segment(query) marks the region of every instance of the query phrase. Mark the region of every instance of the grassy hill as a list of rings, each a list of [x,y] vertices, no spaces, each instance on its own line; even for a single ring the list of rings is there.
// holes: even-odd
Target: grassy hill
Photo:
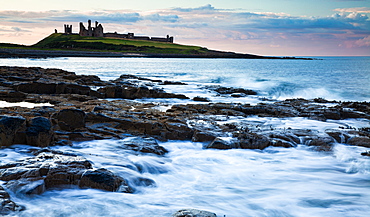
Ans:
[[[33,57],[37,58],[58,57],[116,57],[131,56],[150,57],[183,58],[232,58],[265,59],[296,59],[293,57],[267,57],[249,54],[244,54],[211,50],[203,47],[183,45],[173,43],[152,41],[115,38],[95,37],[85,37],[77,35],[78,34],[67,35],[60,33],[54,33],[43,39],[34,45],[28,46],[4,43],[0,43],[0,58],[19,57]]]
[[[129,39],[109,38],[84,37],[77,35],[66,35],[59,33],[54,33],[32,46],[33,48],[50,49],[76,50],[79,51],[95,51],[118,52],[130,53],[171,54],[205,54],[209,52],[208,49],[196,46],[189,46],[171,43]]]

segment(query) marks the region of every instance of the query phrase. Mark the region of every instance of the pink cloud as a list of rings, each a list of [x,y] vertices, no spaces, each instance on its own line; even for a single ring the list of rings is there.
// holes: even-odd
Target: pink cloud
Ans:
[[[368,36],[362,39],[357,40],[355,43],[357,46],[362,47],[369,47],[370,45],[370,36]]]
[[[370,7],[357,7],[355,8],[340,8],[334,9],[334,11],[343,12],[353,13],[351,12],[359,13],[370,13]]]

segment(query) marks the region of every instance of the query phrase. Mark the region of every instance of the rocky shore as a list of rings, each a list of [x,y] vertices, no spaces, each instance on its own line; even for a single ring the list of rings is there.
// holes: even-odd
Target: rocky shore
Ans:
[[[125,139],[129,134],[131,139],[123,141],[122,147],[140,154],[151,154],[162,156],[169,152],[156,141],[177,140],[190,140],[204,143],[204,148],[223,149],[264,149],[270,146],[287,147],[294,147],[298,145],[308,145],[319,151],[329,151],[337,143],[342,143],[370,148],[370,128],[354,128],[350,126],[322,131],[307,129],[296,129],[292,128],[282,129],[254,122],[237,121],[241,118],[255,117],[276,118],[302,118],[322,122],[356,119],[370,120],[370,102],[338,102],[321,99],[308,100],[304,99],[294,99],[274,102],[268,101],[255,105],[231,103],[212,103],[206,98],[198,97],[191,99],[184,95],[165,92],[160,86],[165,85],[186,85],[186,83],[147,79],[130,75],[123,75],[113,81],[102,81],[99,77],[90,75],[79,75],[59,69],[52,69],[16,67],[4,67],[0,68],[0,101],[12,102],[48,103],[52,105],[29,108],[17,106],[0,108],[0,145],[4,148],[17,144],[22,144],[34,147],[28,150],[34,156],[23,160],[0,165],[0,179],[3,183],[0,213],[4,214],[23,210],[23,206],[13,203],[7,191],[11,191],[17,194],[27,195],[38,194],[53,188],[64,188],[74,186],[81,188],[90,188],[127,193],[135,193],[135,188],[129,185],[125,179],[104,168],[94,168],[93,163],[76,154],[52,151],[48,147],[59,145],[72,145],[72,141],[82,141],[108,139]],[[134,100],[144,98],[174,98],[195,101],[190,104],[177,104],[164,111],[155,103],[141,103]],[[211,86],[209,90],[221,95],[239,97],[259,94],[252,90]],[[138,177],[137,181],[145,186],[154,185],[153,180]],[[364,156],[370,156],[369,152],[364,152]],[[180,213],[175,216],[186,216]]]

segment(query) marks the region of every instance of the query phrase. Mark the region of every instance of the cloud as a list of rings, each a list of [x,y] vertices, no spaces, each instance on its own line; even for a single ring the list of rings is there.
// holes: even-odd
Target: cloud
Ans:
[[[38,12],[14,11],[0,11],[0,20],[12,22],[23,23],[41,23],[47,21],[75,22],[91,20],[97,20],[101,22],[126,23],[135,23],[144,20],[149,20],[153,22],[177,22],[179,18],[177,15],[173,14],[167,15],[163,15],[156,13],[144,16],[139,13],[135,12],[111,11],[93,11],[89,12],[71,11],[54,11]]]
[[[370,36],[368,36],[362,39],[357,40],[355,43],[357,46],[362,47],[370,47]]]
[[[338,8],[333,10],[335,11],[342,12],[342,13],[346,12],[351,13],[353,12],[358,13],[370,13],[370,7],[358,7],[354,8]]]
[[[199,12],[203,11],[204,12],[214,11],[216,10],[211,4],[207,4],[207,5],[195,8],[175,8],[172,10],[183,12],[195,12],[193,11]]]
[[[154,22],[158,21],[169,22],[175,22],[179,21],[179,16],[177,15],[161,15],[157,13],[153,14],[152,14],[145,16],[143,16],[144,21],[145,20],[149,20]]]
[[[24,29],[17,27],[13,27],[15,26],[8,28],[0,28],[0,32],[7,32],[11,33],[20,32],[31,32],[30,30]]]
[[[209,4],[204,6],[193,8],[174,8],[151,11],[108,10],[92,11],[85,11],[59,10],[33,12],[17,11],[0,11],[0,29],[16,32],[27,30],[34,34],[38,31],[38,37],[42,37],[57,28],[61,30],[64,23],[73,25],[75,33],[79,22],[85,22],[89,19],[101,23],[106,31],[128,32],[156,36],[171,34],[175,36],[175,41],[186,43],[191,42],[201,43],[202,46],[215,45],[215,49],[232,44],[239,44],[236,48],[241,50],[240,44],[248,44],[249,48],[254,47],[258,44],[274,49],[287,50],[302,46],[309,46],[319,49],[324,46],[338,47],[339,44],[344,44],[359,48],[368,46],[370,31],[370,18],[364,13],[370,9],[366,7],[335,9],[335,14],[328,16],[313,17],[295,16],[283,13],[260,12],[220,9]],[[12,29],[15,25],[17,28]]]

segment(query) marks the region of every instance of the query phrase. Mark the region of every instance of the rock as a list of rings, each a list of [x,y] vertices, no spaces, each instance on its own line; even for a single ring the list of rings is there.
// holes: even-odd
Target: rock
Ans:
[[[182,82],[172,81],[166,81],[168,80],[164,81],[158,84],[161,85],[189,85],[187,84]]]
[[[58,124],[61,129],[64,130],[68,131],[72,131],[79,128],[84,128],[85,126],[85,120],[86,114],[82,110],[76,109],[63,109],[57,114],[55,118],[58,120]]]
[[[0,146],[8,146],[13,145],[15,140],[16,140],[16,135],[19,131],[24,130],[25,126],[25,118],[18,116],[0,116]]]
[[[169,131],[164,135],[165,139],[174,140],[189,140],[192,138],[194,131],[184,123],[175,123],[167,122],[166,124],[165,122],[166,129]]]
[[[370,151],[365,151],[367,152],[362,152],[361,154],[362,156],[366,156],[370,157]]]
[[[178,211],[171,216],[176,217],[216,217],[218,216],[214,213],[207,211],[200,210],[194,209],[183,209]]]
[[[22,92],[16,91],[10,88],[0,86],[0,100],[3,100],[9,102],[20,102],[24,101],[27,96],[26,94]]]
[[[115,175],[111,172],[105,169],[99,169],[95,170],[88,170],[83,173],[80,181],[78,186],[82,188],[91,188],[104,190],[113,192],[117,192],[132,193],[132,189],[127,185],[124,179],[120,177]]]
[[[301,143],[300,138],[289,131],[282,132],[276,131],[272,131],[271,133],[267,133],[267,135],[271,138],[277,139],[288,142],[289,143],[292,145],[291,147],[295,146]]]
[[[322,151],[329,151],[331,150],[333,145],[336,141],[331,137],[327,136],[328,137],[318,137],[314,138],[310,141],[308,143],[309,146],[315,146],[317,150]]]
[[[54,131],[52,130],[52,126],[50,120],[44,117],[38,117],[31,119],[26,131],[26,141],[28,145],[36,146],[41,147],[45,147],[50,146],[52,142],[54,137]]]
[[[236,148],[234,144],[229,141],[225,140],[221,138],[215,138],[211,143],[206,146],[207,149],[229,149]]]
[[[207,98],[205,97],[201,97],[197,96],[193,98],[193,101],[204,102],[209,102],[211,101]]]
[[[146,153],[152,153],[158,155],[163,155],[169,152],[163,147],[159,145],[155,139],[151,138],[150,138],[130,137],[120,141],[119,143],[122,148],[139,152]]]
[[[238,139],[240,144],[240,148],[245,149],[261,149],[261,150],[273,145],[272,141],[268,139],[268,137],[254,133],[247,133],[245,132],[238,135]]]
[[[343,132],[334,130],[329,130],[325,131],[328,135],[335,139],[337,143],[346,143],[350,137],[350,136]]]
[[[215,91],[220,94],[227,94],[242,93],[246,95],[257,95],[257,91],[256,93],[255,91],[241,88],[225,87],[217,86],[209,86],[208,88],[214,91]]]
[[[33,81],[35,82],[22,83],[14,85],[14,87],[13,87],[16,91],[20,91],[26,93],[45,94],[54,94],[57,92],[58,84],[54,83],[49,83],[41,82]]]
[[[193,135],[192,140],[194,142],[204,142],[211,141],[215,140],[216,136],[215,136],[210,133],[203,132],[199,131],[195,131]]]
[[[45,149],[37,152],[35,157],[22,160],[4,165],[0,165],[0,180],[5,181],[7,188],[19,194],[38,194],[42,193],[46,190],[53,188],[76,186],[83,188],[92,188],[110,191],[116,191],[128,193],[133,193],[131,188],[122,177],[120,177],[105,169],[93,169],[91,162],[80,156],[56,151],[50,151]]]
[[[25,209],[23,206],[18,205],[10,199],[10,196],[8,192],[7,193],[1,185],[0,187],[0,215],[7,215],[12,214],[15,212],[21,211]]]
[[[107,86],[99,89],[98,92],[104,94],[106,98],[114,98],[131,99],[152,98],[169,98],[190,99],[184,95],[180,94],[167,93],[162,90],[163,89],[153,88],[150,89],[146,86],[140,86],[126,85],[118,86],[120,85],[117,85],[113,86]]]
[[[360,136],[358,137],[353,137],[348,140],[348,144],[351,145],[360,146],[370,148],[370,138],[368,137]]]

